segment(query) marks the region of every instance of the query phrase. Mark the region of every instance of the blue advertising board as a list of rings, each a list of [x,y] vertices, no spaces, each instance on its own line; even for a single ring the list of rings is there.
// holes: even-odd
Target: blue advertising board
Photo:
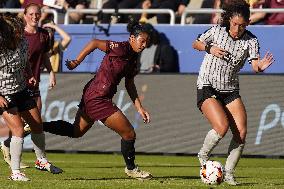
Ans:
[[[179,58],[180,73],[198,73],[200,65],[202,61],[205,52],[198,52],[192,48],[192,43],[197,37],[200,34],[210,27],[210,25],[188,25],[184,26],[178,25],[173,26],[165,25],[155,25],[155,27],[159,32],[164,33],[173,47],[177,50]],[[63,55],[63,60],[70,59],[75,59],[82,48],[93,38],[118,41],[123,41],[128,40],[129,35],[126,29],[126,25],[120,24],[122,25],[111,25],[108,36],[95,25],[61,25],[72,37],[72,41],[68,48]],[[260,43],[260,48],[261,58],[268,51],[273,53],[275,59],[275,63],[270,68],[265,71],[265,73],[276,74],[284,73],[284,65],[282,61],[284,60],[284,47],[282,42],[284,34],[284,26],[249,26],[247,29],[257,36]],[[96,72],[105,53],[96,50],[85,58],[84,62],[74,70],[71,72]],[[251,65],[246,64],[240,73],[252,73]],[[62,64],[62,72],[70,72],[64,64]],[[107,25],[101,25],[106,29]]]

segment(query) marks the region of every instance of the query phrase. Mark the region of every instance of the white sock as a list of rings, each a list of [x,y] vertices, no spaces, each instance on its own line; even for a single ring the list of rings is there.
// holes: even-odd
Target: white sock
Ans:
[[[20,173],[20,170],[12,170],[12,174],[15,174]]]
[[[37,159],[41,159],[46,158],[45,149],[45,137],[44,133],[37,134],[33,133],[31,133],[31,139],[33,142],[33,144],[35,152]]]
[[[11,167],[12,171],[19,170],[20,170],[20,164],[22,152],[24,139],[20,137],[14,136],[12,136],[10,144],[10,148],[11,162]]]
[[[222,138],[222,136],[217,133],[214,129],[211,129],[207,134],[204,140],[204,142],[202,148],[200,150],[199,155],[208,159],[212,151],[217,145]]]
[[[238,163],[243,151],[245,144],[241,144],[237,143],[232,137],[229,148],[228,149],[228,154],[229,154],[226,161],[225,168],[226,173],[233,174],[234,170]]]

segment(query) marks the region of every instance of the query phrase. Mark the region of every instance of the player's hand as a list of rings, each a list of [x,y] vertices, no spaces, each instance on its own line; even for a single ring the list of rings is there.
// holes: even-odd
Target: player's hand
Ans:
[[[6,99],[2,96],[0,96],[0,107],[3,108],[7,108],[8,107],[8,103]]]
[[[143,122],[147,124],[148,123],[150,123],[150,116],[148,112],[143,108],[140,108],[138,111],[138,113],[142,116],[143,120]]]
[[[220,58],[223,58],[227,53],[227,51],[226,50],[216,46],[212,46],[210,50],[210,52],[211,54]]]
[[[44,28],[53,28],[54,30],[55,24],[50,22],[51,23],[47,23],[41,26]]]
[[[29,84],[33,85],[31,86],[36,86],[37,84],[37,82],[35,78],[33,77],[32,77],[28,80]]]
[[[142,9],[149,9],[151,6],[152,5],[150,0],[147,0],[143,1],[142,5]]]
[[[70,70],[72,70],[76,68],[80,63],[78,60],[68,60],[68,58],[65,62],[66,67]]]
[[[54,88],[56,84],[56,79],[55,75],[53,71],[50,72],[49,83],[49,90]]]
[[[273,57],[273,54],[269,52],[266,52],[266,53],[263,59],[261,59],[259,65],[259,69],[260,71],[264,71],[266,69],[275,61]]]

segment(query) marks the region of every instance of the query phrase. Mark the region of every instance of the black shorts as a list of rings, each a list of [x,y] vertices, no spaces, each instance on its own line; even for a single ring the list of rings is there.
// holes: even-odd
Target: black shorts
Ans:
[[[39,88],[39,86],[34,86],[36,87],[28,87],[28,89],[27,89],[31,97],[36,98],[36,97],[40,97],[41,96]]]
[[[201,107],[204,101],[209,98],[214,98],[218,100],[221,104],[225,106],[226,105],[230,103],[236,99],[241,97],[238,90],[237,90],[230,92],[220,92],[214,89],[214,88],[210,86],[206,86],[201,89],[197,89],[197,106],[200,110],[201,112]]]
[[[8,107],[6,108],[0,108],[0,115],[2,115],[4,111],[6,111],[12,108],[16,107],[18,108],[18,112],[21,112],[29,110],[34,108],[38,106],[37,105],[35,101],[32,96],[28,90],[29,89],[24,89],[24,90],[14,94],[5,95],[1,95],[8,101]]]

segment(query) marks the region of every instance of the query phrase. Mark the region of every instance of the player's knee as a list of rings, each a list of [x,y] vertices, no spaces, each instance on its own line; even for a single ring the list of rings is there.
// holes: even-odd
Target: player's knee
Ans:
[[[247,131],[247,129],[245,128],[241,129],[239,129],[240,138],[242,142],[243,144],[244,142],[246,137]]]
[[[125,140],[135,140],[136,138],[136,134],[134,130],[130,130],[130,131],[123,133],[122,138]]]
[[[220,136],[224,137],[226,134],[229,128],[229,123],[226,121],[222,121],[224,122],[220,122],[216,124],[214,124],[214,130],[216,130],[216,131]]]

